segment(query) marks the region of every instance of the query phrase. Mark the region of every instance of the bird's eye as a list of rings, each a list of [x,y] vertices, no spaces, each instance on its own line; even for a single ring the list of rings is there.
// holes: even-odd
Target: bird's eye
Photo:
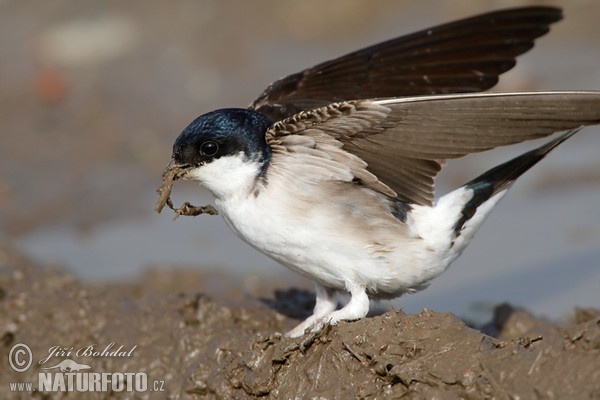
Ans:
[[[203,155],[208,156],[214,156],[217,152],[219,149],[219,147],[217,143],[213,141],[207,141],[203,143],[202,144],[200,148],[200,149]]]

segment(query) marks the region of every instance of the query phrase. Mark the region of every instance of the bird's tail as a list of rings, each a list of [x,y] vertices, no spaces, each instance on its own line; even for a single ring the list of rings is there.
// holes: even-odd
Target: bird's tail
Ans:
[[[577,132],[580,128],[565,132],[555,139],[539,147],[491,169],[457,189],[441,197],[431,211],[428,221],[436,227],[423,230],[433,236],[429,239],[439,243],[445,239],[452,238],[448,244],[452,250],[453,258],[457,257],[465,247],[494,207],[505,194],[513,182],[547,155],[552,150]]]
[[[581,129],[577,128],[566,132],[548,143],[489,170],[483,174],[464,185],[462,188],[472,191],[473,194],[470,200],[466,202],[462,208],[460,217],[453,227],[456,236],[459,236],[463,230],[467,228],[466,225],[475,215],[481,206],[498,195],[503,196],[514,181],[546,156],[551,151]],[[487,213],[483,217],[487,217]]]

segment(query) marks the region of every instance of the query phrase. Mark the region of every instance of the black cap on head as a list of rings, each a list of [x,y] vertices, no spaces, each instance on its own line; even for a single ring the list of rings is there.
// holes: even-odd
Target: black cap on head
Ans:
[[[180,165],[201,165],[223,156],[243,153],[250,159],[255,159],[259,161],[266,161],[270,154],[270,148],[266,142],[265,133],[273,123],[263,115],[255,111],[244,109],[231,108],[212,111],[197,118],[185,128],[176,140],[173,147],[173,160]]]

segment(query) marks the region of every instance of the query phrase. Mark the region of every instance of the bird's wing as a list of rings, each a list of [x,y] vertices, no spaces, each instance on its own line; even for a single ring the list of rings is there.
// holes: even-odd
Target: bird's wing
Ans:
[[[325,107],[297,114],[273,125],[267,132],[267,140],[276,153],[305,151],[313,157],[305,159],[306,167],[326,160],[332,170],[344,165],[352,176],[343,179],[360,183],[378,191],[411,203],[432,205],[434,197],[434,179],[445,160],[549,135],[555,132],[600,123],[600,91],[567,91],[559,92],[492,93],[443,95],[377,100],[364,100],[335,103]]]
[[[302,111],[313,109],[335,102],[358,99],[410,96],[433,94],[479,92],[493,87],[498,82],[498,76],[512,68],[516,63],[515,58],[533,47],[535,39],[547,33],[551,24],[560,20],[562,16],[560,9],[549,7],[526,7],[489,13],[457,21],[386,41],[320,64],[272,83],[254,102],[251,107],[267,116],[274,122]]]

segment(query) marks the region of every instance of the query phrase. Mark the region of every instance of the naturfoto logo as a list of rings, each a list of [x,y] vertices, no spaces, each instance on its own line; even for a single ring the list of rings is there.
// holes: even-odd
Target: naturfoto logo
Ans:
[[[138,346],[127,347],[123,345],[117,346],[114,341],[105,346],[94,344],[78,347],[53,346],[49,348],[48,353],[38,364],[43,366],[37,374],[37,385],[32,381],[10,382],[10,391],[25,393],[80,392],[164,392],[164,380],[149,381],[146,372],[111,371],[113,372],[95,371],[92,366],[73,360],[77,357],[98,358],[106,357],[131,357]],[[11,368],[18,373],[24,373],[30,368],[34,357],[30,347],[23,343],[17,343],[10,349],[8,361]]]

